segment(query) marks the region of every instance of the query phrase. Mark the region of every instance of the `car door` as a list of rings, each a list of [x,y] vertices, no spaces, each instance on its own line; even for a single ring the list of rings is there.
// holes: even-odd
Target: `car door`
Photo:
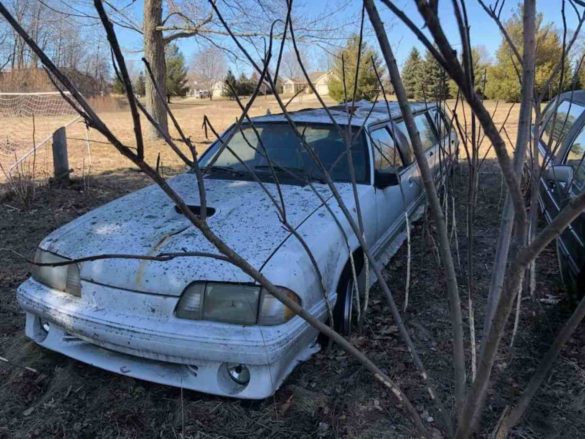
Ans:
[[[437,179],[439,175],[439,142],[435,130],[429,117],[427,111],[424,111],[413,116],[427,160],[435,179]]]
[[[583,127],[575,139],[571,144],[562,163],[573,168],[573,178],[564,188],[557,184],[557,189],[554,193],[557,204],[561,209],[565,206],[570,199],[585,191],[585,127]],[[576,276],[585,266],[585,214],[583,211],[563,232],[559,239],[559,243],[563,252],[567,257],[572,271]]]
[[[379,253],[398,231],[402,218],[404,208],[407,203],[403,196],[400,185],[393,185],[383,188],[375,188],[376,222],[376,235],[377,239],[373,249],[375,253]],[[370,130],[369,135],[373,154],[375,171],[383,171],[398,172],[402,166],[402,161],[398,147],[387,126],[384,125]]]
[[[406,208],[410,218],[417,208],[422,205],[424,198],[424,194],[419,169],[414,160],[411,143],[408,140],[406,127],[403,121],[398,121],[390,124],[389,128],[392,135],[399,147],[403,166],[399,173],[401,192],[406,203]]]
[[[539,142],[539,146],[542,156],[543,166],[547,168],[555,164],[559,164],[567,149],[568,144],[566,139],[571,139],[574,135],[575,130],[581,125],[585,107],[565,99],[558,106],[555,112],[551,112],[544,124]],[[540,196],[541,205],[545,218],[549,223],[558,213],[560,208],[559,201],[562,194],[558,192],[559,187],[557,183],[543,172],[540,181]]]
[[[439,107],[434,107],[429,110],[429,114],[439,140],[438,163],[438,173],[441,178],[443,178],[453,165],[456,159],[457,151],[457,138],[456,134],[452,128],[450,123],[443,111]]]

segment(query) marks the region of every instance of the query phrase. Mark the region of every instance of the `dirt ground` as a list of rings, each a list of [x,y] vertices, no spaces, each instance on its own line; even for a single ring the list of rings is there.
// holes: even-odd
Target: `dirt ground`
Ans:
[[[42,186],[29,209],[23,209],[13,197],[4,195],[0,202],[0,355],[11,363],[0,362],[0,438],[150,438],[415,438],[413,427],[385,390],[351,358],[335,347],[325,348],[293,372],[273,398],[262,401],[238,401],[145,382],[105,372],[36,346],[23,336],[24,317],[15,300],[15,289],[29,274],[29,266],[13,252],[30,257],[41,239],[51,230],[96,207],[147,184],[146,179],[105,146],[92,147],[92,174],[84,183],[78,178],[71,187],[61,189]],[[504,407],[515,401],[571,308],[561,287],[554,248],[549,248],[538,258],[536,295],[523,298],[519,333],[512,349],[505,342],[495,370],[495,383],[490,392],[482,435],[486,437]],[[408,309],[403,316],[441,397],[451,402],[453,376],[448,311],[443,275],[436,261],[429,233],[433,224],[426,218],[415,225],[412,235],[412,279]],[[527,416],[512,434],[516,438],[578,438],[585,430],[585,330],[583,325],[567,346],[529,409]],[[352,336],[352,341],[363,350],[403,388],[432,430],[438,425],[438,419],[421,385],[378,289],[374,287],[369,315],[361,332]],[[473,301],[477,331],[481,331],[486,288],[490,274],[499,219],[497,214],[502,204],[502,182],[496,167],[488,158],[482,169],[476,224]],[[464,233],[466,185],[466,168],[462,165],[453,180],[461,272],[466,269],[464,256],[468,244]],[[399,304],[403,303],[407,261],[406,248],[402,248],[384,272]],[[204,137],[200,125],[204,108],[193,107],[180,113],[196,141]],[[221,129],[231,122],[237,113],[237,108],[213,109]],[[463,302],[467,303],[466,281],[460,278]]]

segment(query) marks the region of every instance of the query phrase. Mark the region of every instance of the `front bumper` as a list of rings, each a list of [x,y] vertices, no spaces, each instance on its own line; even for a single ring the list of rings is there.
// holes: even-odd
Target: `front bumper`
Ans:
[[[175,317],[173,311],[177,302],[177,297],[130,292],[82,281],[82,298],[48,288],[30,278],[18,288],[17,297],[20,305],[26,312],[26,335],[40,345],[86,363],[114,372],[149,381],[220,395],[251,399],[261,399],[273,394],[298,362],[308,359],[319,348],[315,343],[317,332],[297,316],[285,324],[271,327],[229,325],[213,322],[183,320]],[[250,370],[250,382],[245,386],[238,384],[229,377],[227,369],[228,364],[243,364]],[[324,320],[327,312],[323,301],[309,311]],[[41,320],[49,323],[49,332],[42,329]]]

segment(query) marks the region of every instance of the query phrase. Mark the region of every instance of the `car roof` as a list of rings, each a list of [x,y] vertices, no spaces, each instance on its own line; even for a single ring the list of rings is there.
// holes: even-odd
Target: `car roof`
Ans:
[[[306,109],[294,111],[288,113],[294,122],[303,123],[314,123],[331,124],[331,119],[328,111],[338,124],[343,125],[350,123],[354,126],[370,125],[379,122],[384,122],[396,118],[403,117],[397,101],[379,101],[374,103],[362,100],[351,104],[351,103],[328,107],[327,109],[321,108]],[[288,122],[284,114],[275,114],[256,117],[252,118],[254,123],[267,122]],[[435,103],[414,102],[410,102],[410,106],[413,113],[427,109],[436,107]]]
[[[559,101],[564,100],[569,100],[574,102],[585,103],[585,90],[576,90],[572,91],[569,91],[562,93],[558,96]],[[553,102],[555,98],[553,98],[549,101]]]

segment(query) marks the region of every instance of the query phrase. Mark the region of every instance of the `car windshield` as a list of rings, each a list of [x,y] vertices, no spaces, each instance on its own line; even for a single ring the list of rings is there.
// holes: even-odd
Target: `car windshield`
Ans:
[[[336,126],[321,124],[296,124],[298,130],[304,138],[304,144],[289,123],[257,123],[253,126],[249,125],[242,126],[236,133],[234,127],[222,137],[227,140],[227,146],[220,141],[216,142],[200,161],[200,166],[207,169],[210,176],[219,178],[252,179],[252,169],[262,180],[271,180],[275,174],[279,181],[285,183],[304,183],[308,181],[323,181],[324,174],[312,158],[307,146],[317,155],[334,182],[351,182],[350,167],[344,139]],[[359,128],[355,127],[351,132],[352,143],[351,152],[357,183],[366,183],[368,178],[368,156],[363,132],[359,133]],[[344,138],[347,132],[347,127],[342,127]]]

